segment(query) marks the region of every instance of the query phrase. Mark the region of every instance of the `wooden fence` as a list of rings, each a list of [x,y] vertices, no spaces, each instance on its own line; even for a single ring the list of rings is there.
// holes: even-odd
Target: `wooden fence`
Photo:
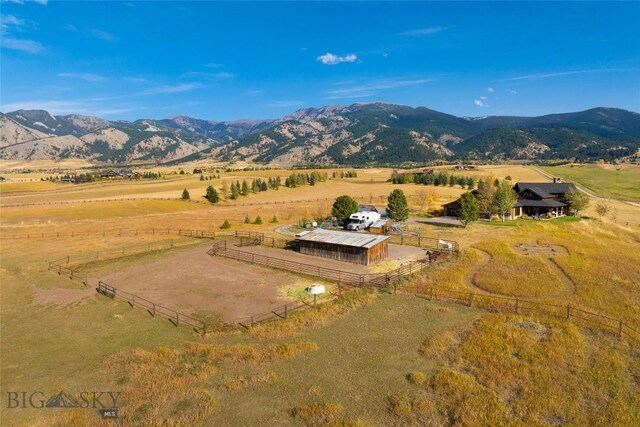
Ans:
[[[238,320],[236,323],[244,328],[248,329],[259,323],[275,319],[286,319],[291,313],[320,304],[334,300],[339,297],[341,293],[341,288],[338,294],[330,292],[322,296],[314,296],[313,300],[301,300],[287,304],[271,311],[246,317]]]
[[[429,262],[429,258],[417,261],[411,261],[397,269],[387,273],[362,274],[293,261],[229,248],[226,240],[222,240],[212,245],[207,253],[212,256],[216,255],[255,264],[299,274],[316,277],[339,283],[347,284],[360,287],[368,286],[379,287],[386,287],[394,284],[403,277],[422,271]]]
[[[134,294],[116,288],[100,280],[96,288],[97,292],[110,298],[119,298],[127,301],[132,308],[137,306],[146,309],[147,312],[154,317],[157,315],[167,318],[174,326],[187,325],[193,327],[195,331],[202,334],[206,334],[207,330],[206,322],[200,320],[149,300]]]
[[[78,232],[74,231],[66,232],[62,232],[10,234],[5,233],[4,235],[0,236],[0,240],[14,240],[51,239],[72,237],[70,238],[87,237],[129,237],[147,235],[156,235],[179,236],[206,239],[215,239],[235,236],[231,232],[220,232],[182,228],[152,228],[150,229],[127,229],[107,230],[98,230]]]
[[[471,292],[447,290],[429,286],[424,287],[412,286],[402,286],[396,290],[401,293],[409,294],[435,301],[439,300],[461,304],[471,307],[475,306],[495,312],[529,315],[542,315],[570,321],[580,326],[603,331],[614,335],[621,339],[625,339],[634,345],[640,345],[640,331],[623,320],[573,307],[569,304],[565,305],[542,302],[504,296],[497,296]]]
[[[71,266],[71,260],[75,264],[82,264],[94,261],[112,259],[155,251],[192,246],[196,242],[192,240],[174,241],[173,239],[169,241],[151,242],[142,244],[98,251],[84,251],[82,254],[75,257],[66,256],[59,259],[48,262],[48,271],[55,270],[60,274],[64,273],[73,276],[79,276],[79,265]]]
[[[455,252],[459,252],[459,244],[455,241],[438,239],[438,238],[425,237],[406,233],[401,233],[403,234],[391,235],[388,241],[389,243],[402,245],[415,246],[434,250]]]

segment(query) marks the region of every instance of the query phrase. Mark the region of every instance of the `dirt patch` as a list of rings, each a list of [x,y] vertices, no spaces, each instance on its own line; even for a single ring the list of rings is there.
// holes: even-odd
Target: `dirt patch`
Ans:
[[[188,314],[205,311],[219,313],[222,319],[229,322],[236,322],[250,316],[269,312],[291,301],[279,289],[292,284],[299,284],[305,279],[291,274],[221,257],[213,257],[206,254],[206,248],[200,247],[158,260],[134,266],[99,278],[106,283],[154,302]]]
[[[517,253],[523,255],[538,255],[549,258],[556,256],[568,255],[569,253],[565,247],[556,245],[546,244],[533,244],[519,243],[511,248]]]
[[[76,289],[54,288],[43,288],[36,286],[32,286],[31,290],[33,297],[33,304],[43,306],[62,307],[75,305],[84,301],[93,299],[96,293],[94,287],[90,286]]]
[[[544,338],[549,335],[549,328],[542,324],[525,321],[521,321],[519,322],[507,322],[506,326],[517,329],[521,329],[526,330],[530,332],[539,340]]]

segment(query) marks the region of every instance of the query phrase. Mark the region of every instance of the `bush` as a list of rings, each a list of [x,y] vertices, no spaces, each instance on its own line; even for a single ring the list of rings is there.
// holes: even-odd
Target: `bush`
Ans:
[[[231,224],[230,223],[226,218],[223,223],[220,227],[222,229],[227,229],[231,228]]]
[[[190,195],[187,189],[184,189],[181,198],[183,200],[190,200]]]
[[[277,215],[274,215],[271,221],[269,222],[274,223],[278,223],[278,219]]]
[[[254,223],[255,224],[261,224],[263,223],[262,219],[260,215],[258,215],[255,220]]]
[[[250,224],[251,222],[251,221],[248,215],[245,215],[244,224]]]
[[[322,403],[324,404],[312,405],[300,408],[296,408],[292,411],[292,415],[296,418],[304,422],[308,426],[322,426],[334,422],[339,414],[344,410],[341,405],[333,403]]]
[[[407,378],[410,383],[418,385],[422,385],[426,380],[426,377],[424,373],[419,371],[413,371],[407,375]]]

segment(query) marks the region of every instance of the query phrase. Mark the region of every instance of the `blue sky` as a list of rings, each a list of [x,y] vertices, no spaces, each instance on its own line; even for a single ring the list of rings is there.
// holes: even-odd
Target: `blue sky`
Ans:
[[[278,117],[304,107],[379,101],[425,107],[459,116],[532,115],[583,110],[597,106],[618,107],[640,112],[640,2],[513,2],[509,3],[489,2],[330,2],[319,3],[267,2],[107,2],[1,1],[2,25],[0,111],[6,112],[21,108],[43,108],[57,114],[82,113],[113,119],[163,118],[179,114],[214,120]]]

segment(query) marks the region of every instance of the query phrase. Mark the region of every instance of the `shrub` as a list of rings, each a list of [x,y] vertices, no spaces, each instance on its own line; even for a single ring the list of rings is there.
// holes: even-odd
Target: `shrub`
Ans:
[[[323,403],[321,404],[313,405],[297,408],[295,408],[292,412],[293,417],[303,421],[308,426],[322,426],[334,422],[339,414],[344,410],[341,405],[333,403]]]
[[[248,215],[245,215],[244,224],[250,224],[251,222],[251,221]]]
[[[223,223],[220,227],[222,229],[227,229],[231,228],[231,224],[230,223],[226,218]]]
[[[187,189],[184,189],[181,198],[183,200],[188,200],[190,199],[190,195]]]
[[[261,224],[263,223],[262,219],[260,215],[258,215],[255,220],[254,223],[255,224]]]
[[[420,371],[413,371],[407,375],[407,378],[410,383],[418,385],[421,385],[426,381],[426,377],[424,373]]]

